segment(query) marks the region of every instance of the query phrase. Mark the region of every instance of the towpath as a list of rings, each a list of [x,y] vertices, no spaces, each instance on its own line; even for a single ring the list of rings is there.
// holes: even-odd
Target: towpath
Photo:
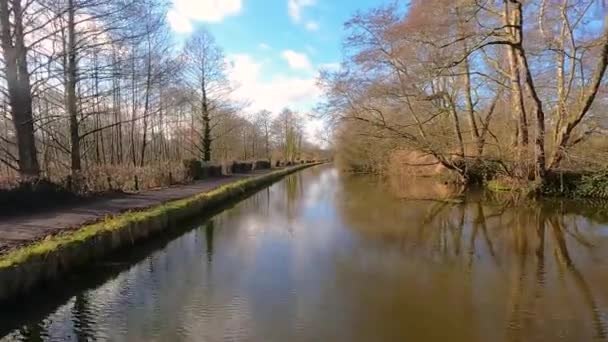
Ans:
[[[123,194],[105,198],[89,200],[79,205],[5,218],[0,218],[0,255],[5,254],[9,251],[43,239],[50,235],[54,235],[65,231],[74,230],[84,225],[94,223],[110,215],[116,215],[127,211],[147,209],[164,203],[189,197],[212,190],[222,185],[230,183],[240,179],[267,173],[274,170],[260,170],[245,174],[238,174],[199,181],[186,185],[182,185],[130,194]]]

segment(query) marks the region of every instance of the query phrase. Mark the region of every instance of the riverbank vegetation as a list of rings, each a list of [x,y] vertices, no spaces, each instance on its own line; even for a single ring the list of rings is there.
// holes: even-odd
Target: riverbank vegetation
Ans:
[[[504,188],[526,188],[538,193],[606,196],[606,174],[597,172],[606,168],[608,141],[606,134],[606,117],[602,107],[607,100],[605,73],[608,62],[608,17],[601,1],[589,0],[532,1],[414,0],[406,5],[398,2],[354,15],[346,24],[347,35],[344,41],[345,58],[339,71],[322,73],[320,83],[325,92],[325,100],[319,109],[335,126],[336,158],[343,167],[355,171],[428,175],[445,174],[463,183],[492,181]]]
[[[190,177],[183,161],[196,159],[207,163],[226,164],[235,160],[279,160],[291,161],[321,158],[322,151],[307,141],[304,132],[305,116],[289,109],[274,114],[266,110],[253,112],[232,94],[238,86],[228,77],[231,65],[213,36],[203,28],[194,31],[182,45],[171,36],[166,20],[168,2],[161,0],[115,1],[111,0],[0,0],[0,54],[0,188],[20,187],[23,181],[38,185],[43,178],[77,193],[139,190],[188,181]]]

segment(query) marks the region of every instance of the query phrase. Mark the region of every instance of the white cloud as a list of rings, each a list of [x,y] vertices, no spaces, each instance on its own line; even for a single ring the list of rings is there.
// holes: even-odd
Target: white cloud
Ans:
[[[234,80],[238,80],[241,86],[251,84],[257,82],[258,77],[260,74],[261,67],[261,63],[255,62],[253,58],[249,55],[245,54],[232,54],[227,57],[228,61],[229,60],[231,67],[229,71],[229,76]]]
[[[279,74],[269,79],[262,79],[262,71],[263,63],[255,60],[252,56],[245,54],[233,54],[228,57],[231,67],[229,74],[230,81],[237,86],[233,96],[236,101],[243,101],[247,100],[251,101],[250,109],[255,110],[266,109],[276,113],[285,107],[289,107],[295,110],[309,110],[321,94],[321,92],[314,77],[307,78],[291,77]]]
[[[326,132],[327,130],[325,120],[315,117],[308,117],[305,127],[304,127],[307,140],[321,147],[327,147],[327,141],[325,141]]]
[[[264,43],[260,43],[259,45],[258,43],[258,48],[263,49],[261,50],[266,50],[270,49],[270,46],[268,44]]]
[[[305,28],[310,31],[315,31],[319,30],[320,27],[318,22],[314,21],[311,20],[306,23]]]
[[[177,11],[172,9],[168,11],[167,15],[167,19],[169,23],[173,30],[179,33],[187,33],[192,31],[193,29],[189,19],[187,17],[183,16]]]
[[[222,21],[225,17],[238,14],[242,8],[242,0],[173,0],[173,8],[167,13],[167,18],[172,28],[177,32],[188,32],[192,30],[191,21],[216,22]]]
[[[288,13],[294,22],[298,23],[301,21],[302,17],[302,9],[305,7],[310,7],[315,5],[316,1],[317,0],[288,0]]]
[[[284,50],[281,55],[288,63],[291,68],[294,69],[308,70],[312,69],[312,65],[306,54],[296,52],[292,50]]]

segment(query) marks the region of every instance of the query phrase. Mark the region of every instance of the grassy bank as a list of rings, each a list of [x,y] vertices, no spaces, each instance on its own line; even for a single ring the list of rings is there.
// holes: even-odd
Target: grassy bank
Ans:
[[[485,182],[486,188],[495,192],[517,192],[531,196],[558,197],[563,197],[573,199],[608,199],[608,171],[592,172],[556,171],[550,171],[543,185],[530,181],[515,180],[506,178],[491,179]]]
[[[548,196],[554,196],[574,198],[608,199],[608,171],[600,171],[596,172],[555,172],[551,173],[541,191],[542,194]]]
[[[240,180],[220,187],[214,190],[191,197],[166,203],[143,211],[126,213],[115,217],[109,217],[98,223],[88,225],[67,233],[56,235],[0,256],[0,300],[5,300],[13,296],[24,293],[36,286],[55,279],[60,275],[89,262],[103,257],[117,249],[145,239],[159,233],[184,219],[203,214],[232,199],[249,194],[291,173],[316,164],[305,164],[271,172],[266,174]]]

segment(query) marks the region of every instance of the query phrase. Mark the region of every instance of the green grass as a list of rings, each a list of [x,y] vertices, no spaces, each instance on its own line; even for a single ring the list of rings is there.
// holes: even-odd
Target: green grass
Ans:
[[[96,223],[83,226],[76,230],[51,236],[45,239],[12,251],[0,257],[0,269],[16,266],[29,260],[34,257],[43,256],[67,246],[75,245],[93,238],[103,233],[124,229],[135,223],[148,221],[166,214],[174,213],[187,208],[199,201],[210,201],[219,197],[234,192],[243,193],[248,185],[252,186],[274,180],[311,165],[307,164],[268,173],[260,176],[248,178],[229,183],[207,192],[190,197],[170,202],[142,211],[132,211],[113,217],[108,217]]]

